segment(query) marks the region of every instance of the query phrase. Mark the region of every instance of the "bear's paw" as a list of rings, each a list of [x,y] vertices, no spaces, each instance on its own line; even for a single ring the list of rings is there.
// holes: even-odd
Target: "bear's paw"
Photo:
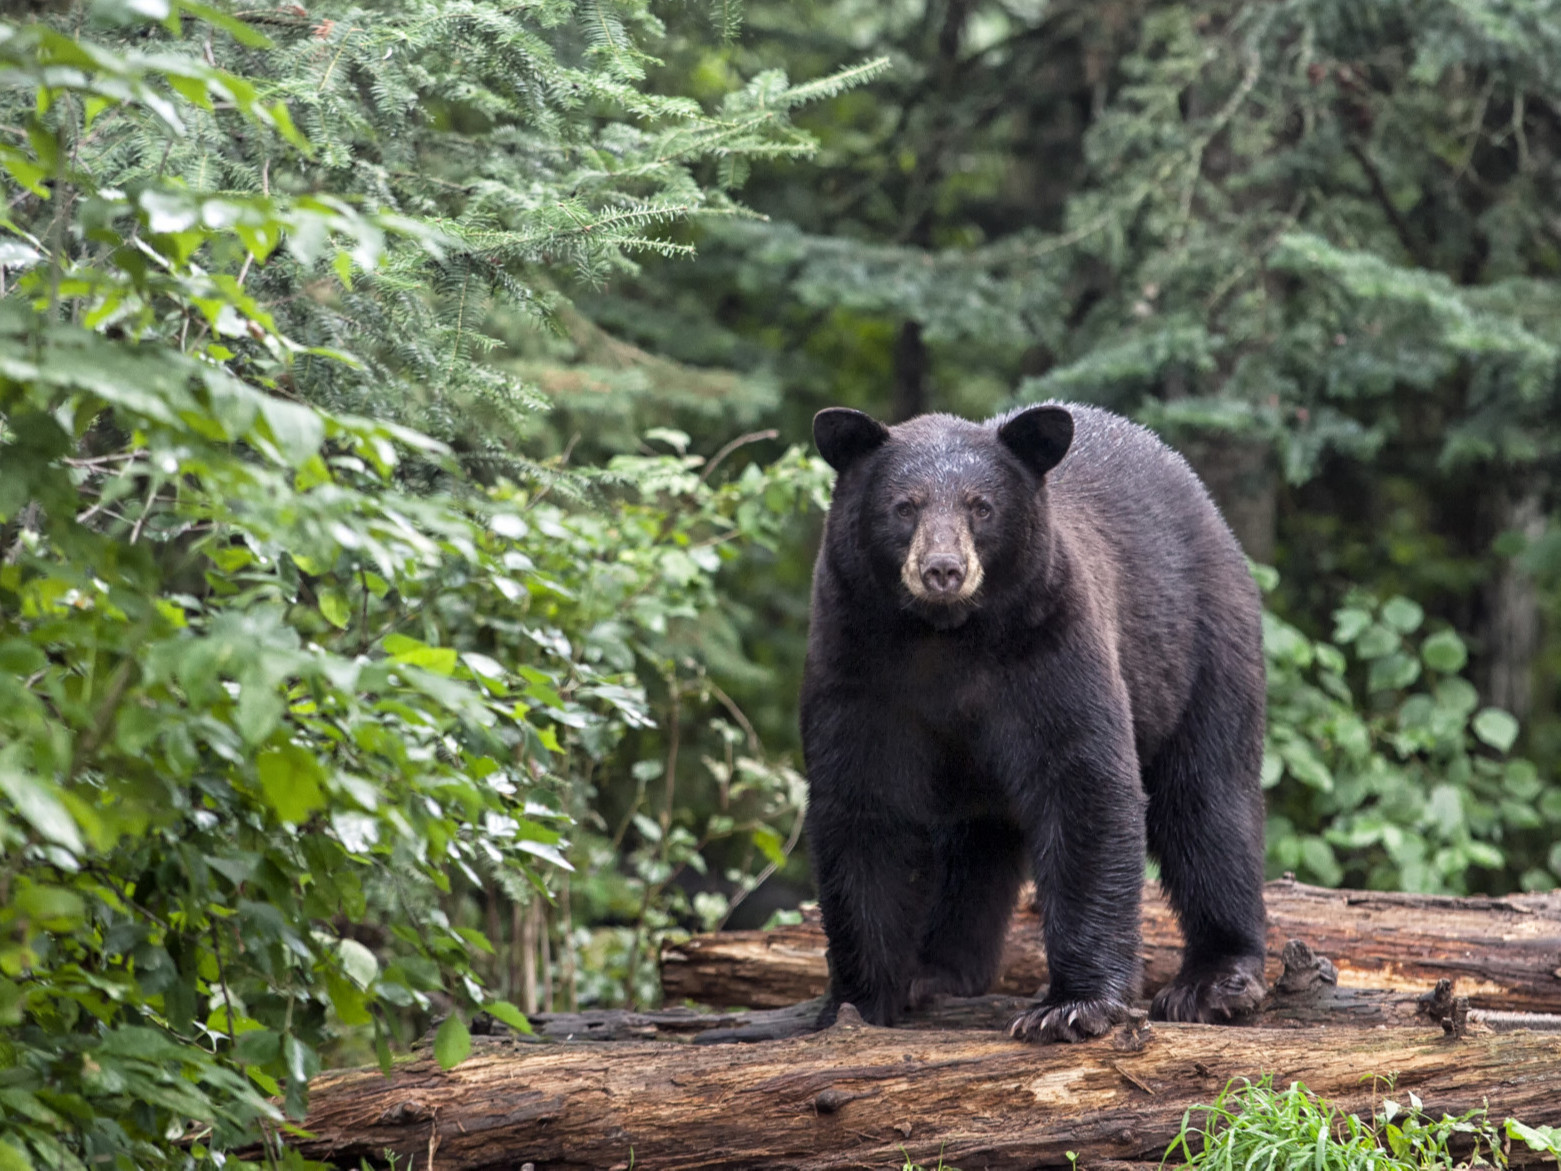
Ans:
[[[1258,957],[1240,957],[1227,960],[1212,968],[1189,974],[1184,972],[1154,995],[1149,1016],[1156,1020],[1191,1023],[1230,1024],[1247,1019],[1258,1010],[1266,993],[1262,959]]]
[[[1077,1042],[1101,1035],[1128,1017],[1130,1007],[1122,1001],[1110,998],[1046,1002],[1018,1016],[1009,1026],[1009,1035],[1018,1040],[1038,1043]]]

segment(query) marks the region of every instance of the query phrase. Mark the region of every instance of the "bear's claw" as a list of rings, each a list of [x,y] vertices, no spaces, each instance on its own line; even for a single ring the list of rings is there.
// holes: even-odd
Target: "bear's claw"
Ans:
[[[1120,1000],[1102,998],[1045,1003],[1020,1015],[1009,1026],[1009,1035],[1015,1039],[1037,1043],[1076,1042],[1103,1034],[1128,1017],[1128,1006]]]
[[[1192,975],[1184,974],[1158,992],[1153,999],[1150,1011],[1151,1019],[1177,1022],[1227,1024],[1240,1021],[1255,1014],[1267,992],[1262,973],[1262,960],[1257,957],[1241,957]]]

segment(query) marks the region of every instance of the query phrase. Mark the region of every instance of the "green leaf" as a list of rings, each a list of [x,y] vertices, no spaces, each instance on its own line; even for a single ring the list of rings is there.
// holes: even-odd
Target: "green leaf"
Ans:
[[[1363,609],[1348,607],[1336,611],[1334,615],[1335,623],[1333,641],[1340,644],[1347,644],[1353,641],[1369,627],[1372,621],[1371,614]]]
[[[345,630],[349,625],[351,618],[351,610],[347,599],[343,591],[336,587],[323,587],[317,593],[317,600],[322,615],[335,627]]]
[[[1467,660],[1467,651],[1463,640],[1452,630],[1443,630],[1432,635],[1423,642],[1421,648],[1422,659],[1429,668],[1444,674],[1454,674],[1463,668]]]
[[[495,1018],[519,1032],[528,1035],[533,1034],[533,1029],[527,1017],[514,1004],[500,1000],[490,1002],[484,1006],[485,1010]]]
[[[0,1138],[0,1171],[34,1171],[34,1165],[27,1153],[16,1145],[8,1138]]]
[[[1561,1160],[1561,1128],[1544,1126],[1534,1127],[1525,1124],[1516,1119],[1508,1118],[1504,1124],[1508,1136],[1522,1141],[1532,1149],[1553,1155]]]
[[[83,853],[83,845],[76,823],[51,785],[41,778],[21,770],[12,762],[17,754],[9,751],[0,756],[0,792],[10,799],[17,811],[42,837],[79,855]]]
[[[382,640],[383,649],[397,662],[423,668],[444,676],[454,675],[459,655],[455,649],[446,647],[435,647],[399,633],[391,633]]]
[[[274,45],[265,34],[242,20],[203,3],[198,3],[193,0],[179,0],[179,9],[193,17],[205,21],[225,31],[241,44],[249,48],[268,49]]]
[[[434,1044],[435,1058],[442,1069],[448,1070],[465,1060],[470,1053],[472,1044],[468,1029],[457,1012],[452,1011],[441,1025],[436,1034]]]
[[[73,891],[58,886],[42,885],[28,885],[15,894],[10,904],[11,908],[18,916],[28,919],[37,927],[47,931],[66,932],[78,926],[85,920],[85,905],[80,895]]]
[[[1421,675],[1421,666],[1418,660],[1400,652],[1395,652],[1373,661],[1368,672],[1368,691],[1375,693],[1391,690],[1401,690],[1413,684]]]
[[[264,799],[282,821],[301,825],[315,811],[324,807],[325,802],[318,778],[318,766],[306,750],[297,745],[289,744],[282,747],[261,752],[256,765]]]
[[[1520,730],[1518,721],[1509,713],[1494,707],[1486,707],[1475,716],[1472,725],[1475,734],[1481,741],[1502,753],[1509,751],[1517,739]]]
[[[389,1077],[392,1071],[393,1065],[392,1055],[390,1050],[383,1023],[377,1015],[374,1018],[374,1042],[377,1061],[383,1075]]]
[[[1332,847],[1321,838],[1309,836],[1302,840],[1300,846],[1301,861],[1323,886],[1335,886],[1342,880],[1343,873],[1338,864]]]
[[[325,438],[324,422],[318,412],[308,407],[265,395],[261,400],[260,408],[269,432],[282,458],[292,467],[300,468],[318,451]]]
[[[784,866],[787,860],[784,851],[784,844],[779,834],[769,828],[761,828],[753,831],[752,838],[755,845],[769,862],[777,866]]]
[[[1414,632],[1424,620],[1424,611],[1422,607],[1410,599],[1398,595],[1384,604],[1381,613],[1382,620],[1389,626],[1401,634],[1408,634]]]
[[[1394,653],[1399,649],[1401,642],[1399,634],[1386,626],[1374,624],[1366,628],[1356,641],[1356,650],[1361,659],[1372,660]]]
[[[358,987],[366,990],[378,975],[378,962],[373,953],[364,945],[353,939],[342,939],[337,946],[344,970]]]
[[[1323,792],[1332,792],[1334,783],[1331,772],[1309,744],[1295,739],[1280,746],[1280,754],[1283,758],[1289,773],[1304,785]]]

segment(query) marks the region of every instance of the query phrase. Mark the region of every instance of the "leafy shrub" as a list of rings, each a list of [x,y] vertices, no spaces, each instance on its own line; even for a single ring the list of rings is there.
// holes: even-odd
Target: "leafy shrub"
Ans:
[[[44,24],[0,24],[0,104],[21,134],[0,146],[9,200],[0,222],[0,1139],[0,1167],[183,1164],[263,1138],[274,1156],[286,1118],[303,1117],[309,1080],[332,1050],[379,1055],[444,1013],[434,1052],[448,1066],[470,1049],[466,1020],[479,1007],[523,1029],[524,1015],[496,991],[501,968],[473,910],[549,897],[592,852],[594,772],[652,724],[707,724],[718,704],[690,630],[721,610],[714,582],[740,549],[762,546],[822,494],[824,467],[797,452],[720,477],[673,432],[606,469],[573,473],[516,456],[499,469],[396,422],[435,367],[471,376],[435,386],[447,410],[490,389],[519,410],[532,404],[474,361],[485,344],[448,273],[483,269],[487,290],[536,301],[525,267],[551,255],[590,274],[656,242],[643,229],[724,197],[700,187],[688,168],[710,154],[795,148],[783,117],[792,93],[774,76],[739,131],[686,104],[637,96],[628,34],[613,20],[595,45],[569,3],[503,13],[478,4],[334,10],[374,28],[281,22],[289,65],[313,72],[305,101],[297,73],[261,82],[213,64],[219,54],[259,64],[271,50],[256,31],[197,2],[97,5],[129,28],[78,37]],[[498,100],[408,63],[398,83],[441,93],[443,114],[530,127],[534,217],[395,197],[365,121],[348,116],[376,100],[359,53],[416,35],[451,49],[487,36],[481,83],[526,58]],[[713,842],[746,835],[759,854],[738,885],[783,860],[799,794],[797,777],[742,737],[711,777],[721,808],[693,831],[674,815],[675,747],[666,763],[666,800],[629,881],[640,911],[628,968],[688,903],[668,882]],[[677,206],[645,200],[650,181],[679,189]],[[632,117],[656,118],[673,141],[632,131]],[[347,173],[363,184],[345,197],[329,181]],[[658,167],[615,169],[645,151]]]
[[[1551,827],[1561,825],[1561,787],[1543,782],[1531,761],[1508,755],[1518,736],[1518,721],[1501,709],[1480,706],[1478,693],[1462,674],[1468,658],[1463,641],[1450,628],[1426,632],[1422,607],[1402,596],[1381,602],[1358,592],[1336,611],[1332,638],[1312,640],[1270,611],[1264,614],[1264,641],[1269,681],[1269,726],[1263,772],[1269,807],[1269,861],[1273,871],[1294,871],[1319,884],[1452,893],[1491,888],[1491,877],[1471,878],[1471,868],[1495,874],[1497,883],[1519,881],[1526,887],[1549,889],[1561,875],[1561,850],[1545,854]],[[1262,583],[1271,590],[1278,578],[1263,569]]]

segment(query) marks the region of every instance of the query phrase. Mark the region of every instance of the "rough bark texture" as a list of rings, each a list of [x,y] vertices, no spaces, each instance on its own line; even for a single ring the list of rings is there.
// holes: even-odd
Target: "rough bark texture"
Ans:
[[[1539,586],[1531,574],[1524,571],[1515,558],[1504,558],[1493,578],[1484,586],[1485,613],[1485,645],[1482,664],[1485,686],[1482,691],[1490,703],[1527,720],[1533,709],[1534,663],[1542,640]],[[1547,518],[1541,488],[1531,481],[1518,490],[1498,491],[1491,506],[1496,513],[1494,533],[1515,532],[1532,544],[1544,534]]]
[[[1381,1091],[1363,1074],[1394,1075],[1396,1095],[1419,1094],[1428,1111],[1460,1113],[1488,1103],[1493,1117],[1517,1116],[1532,1124],[1561,1124],[1561,1044],[1552,1036],[1518,1032],[1447,1038],[1438,1030],[1330,1028],[1267,1030],[1178,1025],[1132,1026],[1088,1044],[1036,1047],[988,1033],[886,1030],[863,1026],[853,1010],[844,1010],[841,1025],[811,1037],[762,1045],[694,1047],[650,1041],[602,1045],[514,1045],[488,1041],[471,1059],[446,1074],[425,1058],[402,1067],[388,1081],[375,1070],[328,1075],[314,1081],[303,1154],[346,1166],[396,1153],[398,1166],[463,1171],[497,1167],[574,1168],[898,1168],[905,1160],[977,1169],[1067,1165],[1066,1151],[1075,1151],[1081,1166],[1159,1160],[1190,1105],[1209,1101],[1229,1079],[1271,1073],[1281,1086],[1294,1078],[1350,1109],[1369,1113]]]
[[[1561,891],[1501,898],[1466,898],[1323,889],[1281,879],[1266,886],[1270,953],[1268,979],[1278,978],[1280,953],[1286,941],[1299,937],[1337,964],[1340,987],[1421,993],[1443,978],[1453,979],[1474,1008],[1561,1013]],[[823,993],[827,982],[824,935],[816,920],[774,930],[703,935],[662,950],[662,979],[667,1001],[689,1000],[714,1006],[781,1007]],[[1009,930],[1008,947],[995,992],[1030,996],[1047,978],[1039,920],[1024,898]],[[1150,994],[1174,975],[1180,960],[1181,938],[1173,916],[1156,886],[1148,886],[1144,903],[1145,993]]]
[[[1336,967],[1300,940],[1291,940],[1282,951],[1283,970],[1256,1016],[1245,1024],[1257,1028],[1292,1028],[1318,1024],[1368,1027],[1441,1025],[1448,1033],[1462,1033],[1472,1024],[1497,1030],[1534,1029],[1561,1034],[1561,1015],[1472,1009],[1450,979],[1419,995],[1371,989],[1338,988]],[[605,1042],[632,1040],[687,1040],[697,1044],[748,1043],[792,1038],[812,1033],[825,998],[817,997],[784,1008],[718,1013],[679,1008],[642,1012],[618,1010],[533,1014],[534,1041]],[[1016,1017],[1036,1004],[1033,998],[994,994],[970,998],[942,997],[909,1012],[901,1027],[913,1030],[1005,1029]],[[506,1027],[480,1017],[473,1031],[508,1035]]]

